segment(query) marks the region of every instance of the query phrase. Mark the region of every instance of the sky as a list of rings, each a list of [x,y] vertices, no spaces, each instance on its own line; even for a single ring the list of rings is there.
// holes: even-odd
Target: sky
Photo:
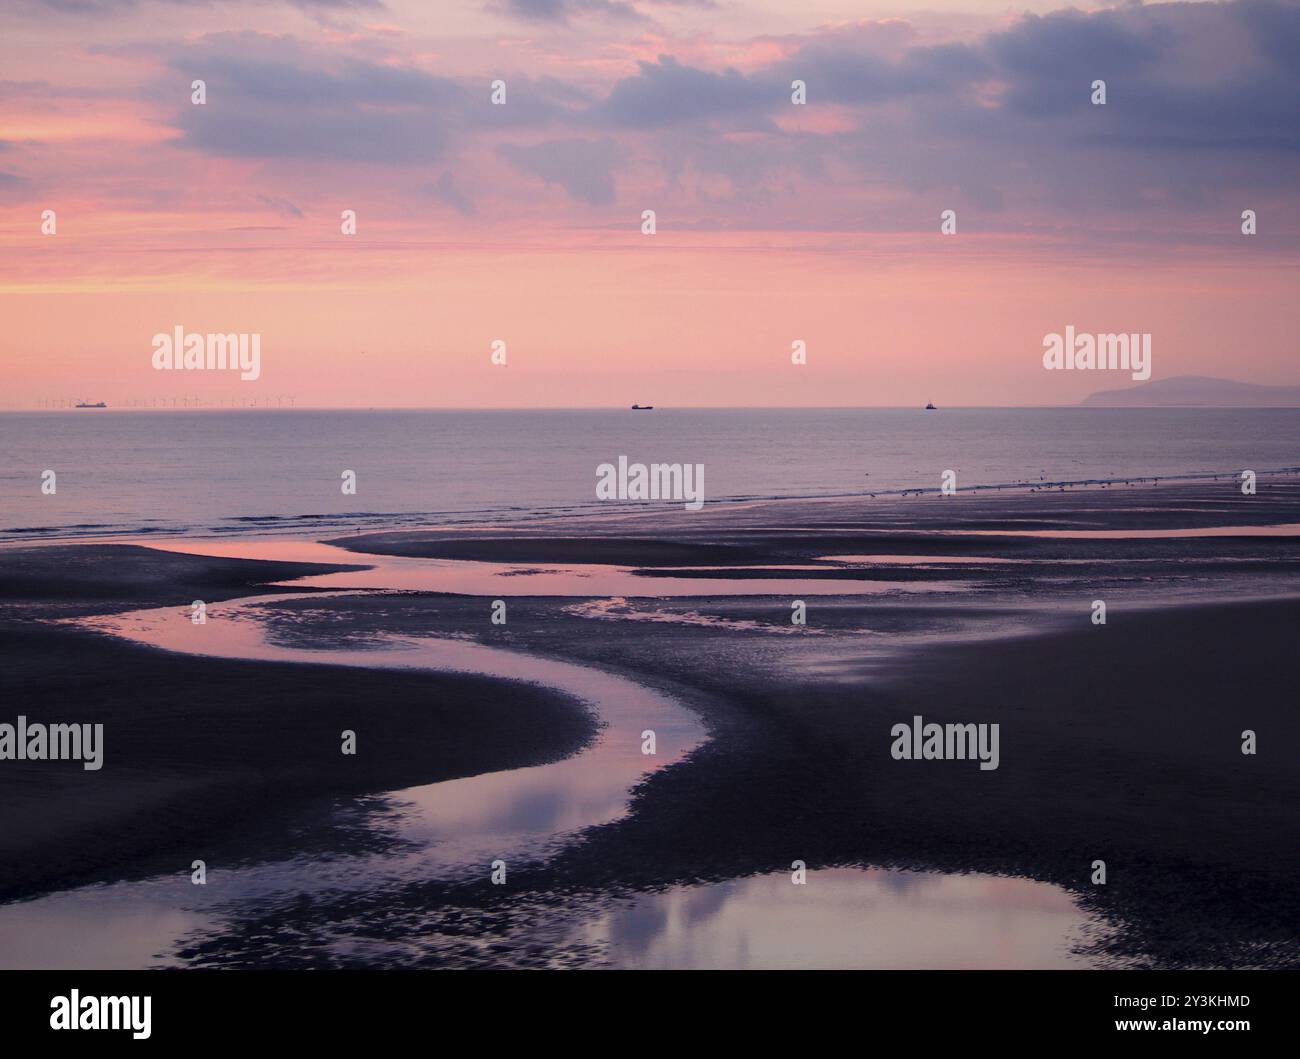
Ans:
[[[33,408],[50,401],[371,407],[859,406],[1064,404],[1132,382],[1128,373],[1044,370],[1043,337],[1053,331],[1150,333],[1153,379],[1193,374],[1298,385],[1300,225],[1300,4],[1278,0],[1077,5],[991,0],[448,0],[435,4],[402,0],[6,0],[0,29],[0,407]],[[261,373],[155,370],[152,338],[184,331],[260,335]],[[1242,234],[1242,211],[1254,210],[1258,234]],[[1105,80],[1106,104],[1093,103],[1094,81]]]

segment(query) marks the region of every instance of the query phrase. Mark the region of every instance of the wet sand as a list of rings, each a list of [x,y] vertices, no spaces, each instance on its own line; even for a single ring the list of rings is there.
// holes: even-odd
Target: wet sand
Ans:
[[[0,766],[0,898],[11,899],[70,885],[144,877],[157,872],[187,873],[194,857],[225,863],[300,851],[302,821],[323,815],[333,800],[548,761],[573,753],[594,737],[595,720],[582,704],[534,685],[458,674],[397,672],[186,657],[35,619],[110,612],[167,601],[187,611],[194,598],[212,602],[267,590],[262,581],[316,572],[321,567],[187,557],[120,545],[0,551],[0,695],[10,724],[20,712],[33,721],[101,723],[105,726],[105,767],[92,773],[75,763],[5,761]],[[359,731],[364,753],[342,756],[340,732]],[[45,598],[32,598],[37,583]]]
[[[755,596],[743,601],[680,600],[668,613],[710,614],[723,624],[609,622],[606,635],[592,635],[589,620],[554,614],[550,599],[514,599],[509,642],[516,648],[611,667],[686,701],[705,718],[713,738],[686,762],[648,778],[627,820],[596,830],[554,859],[512,872],[511,900],[526,895],[548,910],[671,886],[787,871],[797,858],[816,868],[849,865],[1015,876],[1049,882],[1073,894],[1100,922],[1088,953],[1119,966],[1294,966],[1300,904],[1295,750],[1300,744],[1289,665],[1300,608],[1293,600],[1113,612],[1106,628],[1093,627],[1084,606],[1067,623],[1052,615],[1048,633],[1024,633],[993,607],[954,614],[944,607],[881,614],[875,603],[838,602],[833,615],[809,614],[838,632],[774,636],[772,616],[784,602]],[[348,902],[333,928],[364,933],[375,922],[399,932],[429,928],[431,908],[453,908],[487,930],[501,906],[484,887],[435,884]],[[1002,762],[997,772],[980,772],[972,762],[902,763],[889,758],[890,727],[917,714],[938,722],[976,720],[1002,724]],[[473,623],[475,604],[448,597],[435,606],[357,599],[342,620],[357,627],[434,633]],[[251,958],[254,938],[274,924],[255,918],[215,946],[216,960]],[[1240,732],[1248,727],[1259,733],[1262,748],[1255,758],[1240,754]],[[318,906],[292,929],[324,938]],[[987,626],[1006,637],[990,642],[951,642]],[[1104,888],[1088,881],[1094,859],[1106,860],[1110,879]],[[876,645],[905,631],[916,636],[909,648]],[[293,636],[296,605],[286,605],[282,628]],[[1242,643],[1250,644],[1248,673],[1240,665]]]
[[[365,964],[333,943],[342,936],[397,948],[411,935],[427,939],[396,961],[415,966],[590,964],[608,958],[608,941],[590,948],[552,925],[590,920],[649,893],[786,872],[797,858],[813,869],[868,867],[1010,876],[1047,883],[1072,895],[1097,928],[1081,945],[1093,961],[1120,966],[1296,966],[1300,910],[1293,654],[1300,604],[1299,542],[1284,535],[1107,539],[1014,536],[1016,530],[1149,530],[1298,523],[1300,483],[1280,475],[1243,498],[1232,481],[947,498],[746,505],[687,514],[662,511],[486,532],[464,529],[350,537],[334,542],[364,565],[368,553],[515,564],[507,625],[492,626],[485,597],[426,592],[290,600],[267,608],[274,634],[285,645],[362,642],[376,635],[451,636],[607,670],[672,697],[700,716],[710,738],[683,761],[653,772],[636,792],[627,814],[512,870],[509,890],[448,879],[409,880],[357,894],[229,908],[219,929],[192,940],[180,958],[200,966]],[[564,757],[592,738],[592,717],[565,695],[484,678],[182,657],[24,619],[246,595],[319,568],[82,546],[76,567],[0,551],[5,701],[41,704],[85,721],[104,716],[142,733],[130,763],[90,799],[82,772],[23,776],[4,764],[3,855],[9,895],[45,891],[64,881],[144,876],[203,840],[251,860],[284,855],[325,800]],[[1002,726],[1001,767],[982,773],[970,762],[898,762],[889,757],[890,726],[918,714],[931,721],[995,721]],[[808,626],[794,629],[779,579],[846,576],[832,556],[891,557],[871,567],[871,579],[943,583],[933,594],[843,594],[808,600]],[[528,593],[529,563],[629,566],[645,592],[613,600],[587,595],[576,578],[571,600]],[[336,735],[359,700],[380,711],[390,743],[362,776],[339,774]],[[700,576],[753,581],[746,595],[662,595],[664,580]],[[1258,732],[1258,755],[1239,752],[1244,728]],[[1090,622],[1095,598],[1108,601],[1107,625]],[[1106,886],[1089,881],[1094,859],[1108,863]],[[284,752],[320,741],[320,756]],[[934,531],[998,529],[993,537]]]

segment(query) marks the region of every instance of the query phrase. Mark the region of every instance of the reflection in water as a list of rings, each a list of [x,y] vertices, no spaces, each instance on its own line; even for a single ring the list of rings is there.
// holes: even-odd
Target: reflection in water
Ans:
[[[294,587],[334,589],[378,589],[457,593],[493,598],[511,596],[610,596],[633,597],[778,595],[847,595],[959,591],[963,586],[955,583],[874,581],[865,579],[749,579],[725,576],[734,567],[720,568],[723,577],[643,577],[630,567],[590,563],[575,564],[515,563],[399,557],[350,552],[334,546],[311,541],[178,541],[142,543],[151,548],[208,556],[343,565],[367,565],[366,570],[305,576],[291,581]],[[819,568],[792,566],[791,571]]]
[[[885,555],[830,555],[821,557],[824,561],[840,563],[853,566],[860,565],[922,565],[947,564],[980,566],[992,564],[1005,564],[1033,561],[1001,558],[973,556],[893,554]]]
[[[171,949],[176,939],[194,930],[212,926],[215,922],[196,906],[202,902],[204,888],[191,885],[188,875],[179,874],[142,883],[87,887],[0,906],[0,967],[16,970],[90,970],[150,967],[158,962],[156,956]]]
[[[90,628],[171,651],[254,660],[466,672],[547,685],[591,705],[603,725],[593,744],[563,761],[395,791],[387,800],[349,799],[335,815],[383,839],[380,852],[344,852],[223,868],[203,887],[192,886],[184,873],[70,891],[0,907],[0,963],[9,967],[125,967],[180,963],[181,937],[198,945],[233,937],[239,921],[285,923],[312,894],[328,904],[375,908],[379,920],[337,918],[309,943],[314,956],[357,957],[388,965],[417,961],[450,938],[468,946],[461,913],[434,903],[410,905],[403,896],[430,886],[454,887],[482,877],[492,859],[544,862],[583,830],[624,816],[631,791],[650,772],[681,760],[705,739],[699,719],[676,702],[631,680],[588,667],[466,641],[426,637],[375,637],[365,647],[305,648],[278,643],[268,633],[269,608],[292,594],[214,604],[207,625],[192,625],[189,608],[170,607],[81,619]],[[628,898],[556,904],[556,895],[533,895],[543,915],[523,915],[504,949],[591,954],[615,966],[653,967],[918,966],[1065,966],[1067,946],[1084,921],[1063,890],[1023,880],[844,869],[809,873],[807,886],[793,886],[786,874],[686,887]],[[541,594],[627,594],[644,584],[621,567],[555,568],[533,576],[507,577],[507,565],[380,557],[373,571],[306,578],[297,584],[325,587],[411,588],[501,594]],[[180,550],[248,557],[355,562],[357,556],[304,542],[223,544],[216,550],[188,540]],[[288,932],[253,937],[254,959],[273,963],[301,939]],[[699,595],[713,581],[655,579],[653,595]],[[640,732],[655,729],[658,754],[642,756]],[[394,930],[387,917],[397,910],[412,917],[413,930]],[[879,590],[869,582],[828,586],[837,593]],[[744,581],[719,580],[729,595],[745,592]],[[438,921],[449,914],[459,928],[442,933]],[[761,595],[783,590],[782,583],[763,581]]]
[[[1166,539],[1235,537],[1300,537],[1300,524],[1288,524],[1189,528],[1089,529],[1068,530],[1054,529],[1031,530],[1017,529],[998,530],[970,529],[934,530],[916,531],[949,536],[982,536],[1079,539]]]
[[[947,875],[879,870],[834,869],[808,872],[806,885],[794,885],[788,872],[642,895],[589,922],[586,939],[602,946],[615,966],[637,968],[926,968],[1061,968],[1087,965],[1068,951],[1081,940],[1087,923],[1066,893],[1051,885],[1020,879],[972,875]]]
[[[184,653],[281,662],[324,663],[366,668],[413,669],[468,673],[536,683],[559,690],[591,706],[603,726],[593,744],[573,756],[554,763],[451,780],[395,792],[405,807],[395,824],[402,839],[431,845],[416,860],[424,878],[436,870],[480,870],[483,861],[556,836],[617,819],[625,810],[629,792],[647,773],[678,761],[703,740],[703,729],[696,716],[669,698],[625,678],[589,667],[468,641],[427,637],[377,637],[369,648],[303,648],[283,645],[268,638],[266,606],[289,599],[327,597],[318,595],[257,597],[211,606],[207,625],[193,625],[189,610],[171,607],[83,619],[80,624],[142,643]],[[654,757],[641,754],[641,732],[653,728],[658,743]],[[386,858],[385,869],[391,873],[395,864]]]
[[[581,700],[597,711],[602,727],[593,744],[573,756],[551,764],[490,773],[393,792],[397,810],[369,820],[367,825],[383,831],[397,851],[316,861],[305,858],[224,871],[219,886],[193,887],[173,876],[74,891],[0,908],[4,966],[85,966],[80,956],[69,958],[67,946],[80,935],[85,958],[116,953],[118,967],[148,964],[172,925],[190,930],[202,923],[202,910],[221,903],[275,900],[303,892],[363,891],[436,878],[461,879],[480,872],[495,858],[530,859],[582,829],[614,820],[625,813],[630,790],[649,772],[681,759],[704,738],[697,717],[670,699],[629,680],[596,669],[464,641],[434,638],[378,638],[370,649],[310,649],[284,646],[267,639],[266,606],[298,596],[282,595],[228,602],[210,607],[208,624],[193,625],[189,608],[168,607],[83,619],[79,624],[131,640],[182,653],[257,660],[464,672],[544,684]],[[649,727],[656,732],[656,755],[641,754],[641,732]],[[148,931],[131,933],[139,923],[150,923]]]
[[[769,633],[780,635],[820,636],[828,634],[826,630],[804,626],[782,625],[750,619],[729,618],[703,613],[696,610],[672,611],[634,605],[626,597],[616,597],[588,600],[562,608],[564,613],[591,620],[631,621],[690,626],[736,631]]]

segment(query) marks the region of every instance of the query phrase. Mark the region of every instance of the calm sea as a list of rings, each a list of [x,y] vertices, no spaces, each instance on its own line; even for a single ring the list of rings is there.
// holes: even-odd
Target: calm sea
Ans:
[[[840,495],[938,487],[944,470],[956,470],[958,487],[1026,482],[1181,475],[1251,468],[1260,471],[1300,465],[1300,412],[1287,409],[883,409],[432,411],[122,411],[0,412],[0,540],[136,534],[306,533],[346,528],[501,520],[606,507],[595,500],[596,466],[625,454],[631,461],[704,464],[706,499]],[[357,494],[344,496],[340,487],[344,469],[357,472]],[[47,468],[57,473],[57,492],[44,495],[40,479]]]

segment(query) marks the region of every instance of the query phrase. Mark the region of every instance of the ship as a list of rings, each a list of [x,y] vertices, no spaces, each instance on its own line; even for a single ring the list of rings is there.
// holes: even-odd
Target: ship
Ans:
[[[927,403],[924,410],[937,410],[935,405],[932,403]]]
[[[78,403],[73,407],[80,408],[105,408],[107,407],[106,403],[102,402],[91,403],[83,402]]]
[[[653,410],[654,406],[643,406],[639,404],[633,404],[631,407],[632,410]]]

